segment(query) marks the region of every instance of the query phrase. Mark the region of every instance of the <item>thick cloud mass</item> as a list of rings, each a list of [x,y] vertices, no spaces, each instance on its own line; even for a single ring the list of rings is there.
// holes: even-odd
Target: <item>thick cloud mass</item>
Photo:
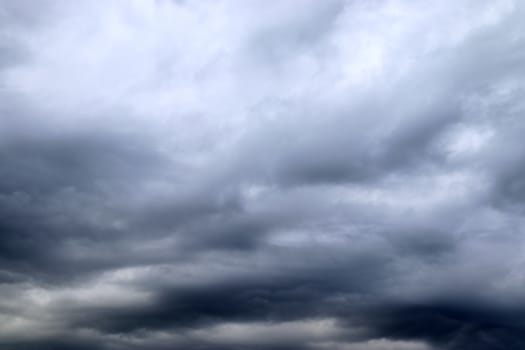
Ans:
[[[168,1],[60,1],[0,0],[0,349],[15,350],[213,350],[452,350],[525,349],[525,149],[522,142],[525,131],[525,6],[519,0],[412,1],[408,0]]]

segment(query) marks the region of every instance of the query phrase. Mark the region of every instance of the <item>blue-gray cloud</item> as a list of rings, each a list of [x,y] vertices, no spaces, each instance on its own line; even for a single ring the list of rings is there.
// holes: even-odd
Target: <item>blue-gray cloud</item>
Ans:
[[[525,200],[523,134],[524,48],[523,6],[517,1],[436,1],[425,5],[407,1],[175,1],[47,1],[37,2],[0,0],[0,347],[8,349],[368,349],[505,349],[522,347],[525,338],[523,232]]]

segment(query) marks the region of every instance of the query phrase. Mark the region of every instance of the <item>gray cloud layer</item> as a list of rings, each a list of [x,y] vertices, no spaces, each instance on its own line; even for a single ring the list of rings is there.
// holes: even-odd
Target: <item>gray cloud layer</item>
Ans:
[[[0,348],[9,350],[230,349],[393,350],[519,349],[525,347],[524,251],[525,157],[521,136],[525,130],[524,107],[525,48],[524,7],[519,1],[437,1],[425,4],[402,0],[358,1],[58,1],[0,1]]]

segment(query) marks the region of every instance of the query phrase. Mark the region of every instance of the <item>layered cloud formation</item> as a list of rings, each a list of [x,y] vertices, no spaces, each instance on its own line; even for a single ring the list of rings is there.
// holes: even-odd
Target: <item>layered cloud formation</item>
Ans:
[[[316,350],[402,350],[525,349],[525,155],[525,44],[524,5],[517,0],[412,1],[408,0],[194,1],[40,1],[2,0],[0,12],[0,348],[8,350],[167,350],[171,349]]]

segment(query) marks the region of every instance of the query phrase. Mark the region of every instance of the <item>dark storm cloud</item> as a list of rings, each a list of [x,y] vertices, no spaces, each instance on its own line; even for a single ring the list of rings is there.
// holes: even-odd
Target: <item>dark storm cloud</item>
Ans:
[[[3,139],[0,155],[3,167],[0,171],[1,191],[0,203],[2,219],[1,223],[3,239],[0,248],[3,265],[13,264],[23,269],[62,269],[60,251],[69,239],[101,240],[101,235],[118,234],[117,230],[101,226],[86,218],[87,214],[100,216],[100,211],[114,211],[114,204],[108,203],[108,188],[128,188],[129,182],[153,170],[158,163],[159,156],[152,152],[145,151],[138,139],[100,132],[96,134],[54,135],[49,133],[42,135],[16,135]]]
[[[507,349],[524,347],[525,330],[523,245],[524,155],[521,145],[523,122],[523,6],[514,1],[464,1],[421,5],[408,1],[338,1],[322,2],[212,1],[60,2],[0,1],[0,347],[8,349],[323,349],[351,350]]]
[[[382,268],[389,257],[382,252],[367,251],[367,253],[356,253],[351,257],[340,256],[336,257],[313,257],[317,252],[310,252],[316,264],[311,263],[301,268],[289,268],[284,271],[266,271],[262,273],[255,271],[250,275],[201,286],[191,286],[184,288],[173,287],[161,289],[153,302],[146,305],[133,307],[95,310],[88,310],[78,313],[79,318],[75,321],[80,325],[112,332],[128,332],[139,329],[161,329],[173,327],[193,327],[200,325],[228,321],[286,321],[314,317],[327,317],[344,308],[353,307],[351,301],[371,289],[380,288],[385,281],[387,271]],[[290,264],[293,258],[280,257]],[[343,298],[337,299],[338,294]]]
[[[97,350],[108,349],[105,346],[98,344],[92,342],[88,340],[74,340],[52,339],[44,339],[33,343],[29,342],[23,343],[19,342],[7,343],[1,344],[8,349],[18,349],[31,350],[35,349],[56,350],[66,350],[71,349],[86,350],[90,349]]]
[[[139,140],[132,137],[112,134],[106,134],[102,131],[95,135],[61,135],[26,137],[19,135],[16,139],[3,141],[1,154],[3,165],[1,176],[3,186],[1,190],[5,193],[20,191],[41,194],[52,193],[62,188],[74,187],[80,190],[84,190],[95,187],[99,184],[117,184],[122,177],[131,178],[151,170],[159,156],[152,152],[145,151]]]
[[[498,349],[519,348],[524,345],[523,338],[525,333],[523,311],[501,307],[492,308],[486,300],[481,304],[477,304],[466,298],[456,297],[454,301],[435,301],[429,304],[397,306],[391,309],[387,305],[375,315],[373,311],[369,313],[370,319],[374,319],[373,330],[382,336],[386,335],[393,338],[409,339],[411,338],[426,339],[439,348],[450,349],[462,349],[466,348],[485,349]]]

